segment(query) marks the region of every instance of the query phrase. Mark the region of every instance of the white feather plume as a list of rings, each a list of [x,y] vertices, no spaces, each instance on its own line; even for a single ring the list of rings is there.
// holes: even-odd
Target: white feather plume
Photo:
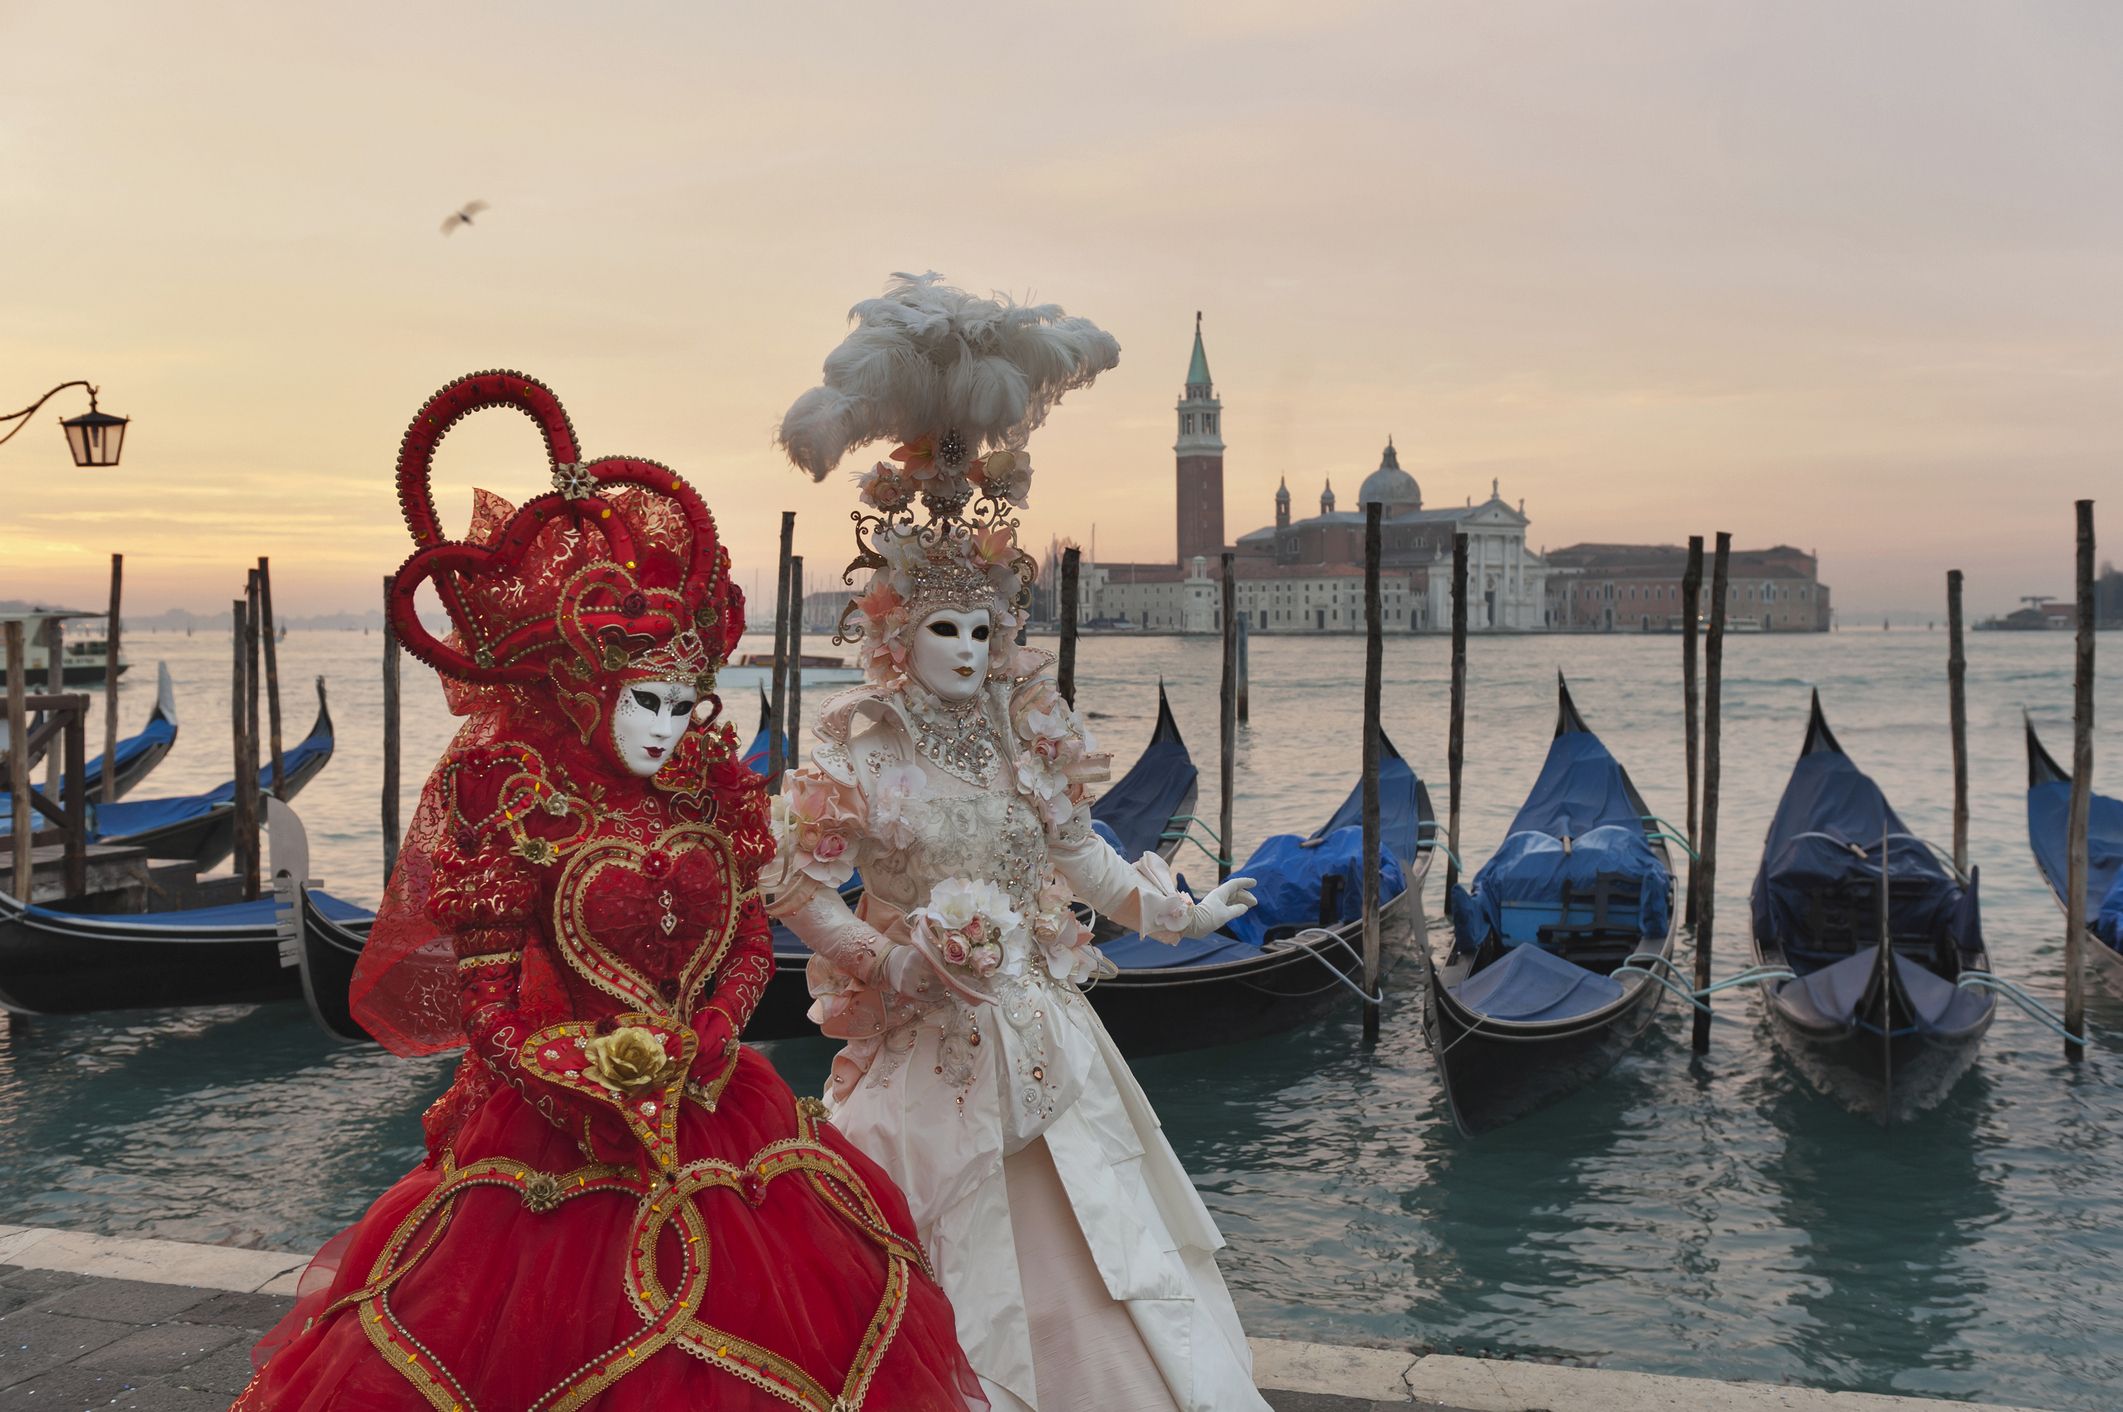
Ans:
[[[974,455],[988,448],[1020,448],[1065,393],[1087,385],[1119,361],[1119,343],[1089,320],[1064,314],[1056,304],[1020,305],[1000,296],[983,298],[949,287],[934,273],[893,275],[884,295],[858,303],[849,313],[855,327],[824,361],[822,384],[801,395],[785,414],[777,439],[795,464],[821,481],[851,448],[884,439],[906,443],[956,430]]]

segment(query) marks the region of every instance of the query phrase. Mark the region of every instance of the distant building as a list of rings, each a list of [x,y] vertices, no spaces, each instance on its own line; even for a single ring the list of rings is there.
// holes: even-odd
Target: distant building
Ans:
[[[1547,551],[1547,619],[1555,628],[1598,631],[1666,631],[1679,629],[1684,622],[1681,588],[1688,552],[1681,546],[1590,543]],[[1830,589],[1818,581],[1815,555],[1781,544],[1766,550],[1732,550],[1728,562],[1727,624],[1739,630],[1826,631],[1831,625]],[[1709,613],[1711,564],[1706,553],[1700,611]]]
[[[1177,505],[1176,566],[1186,566],[1199,556],[1215,562],[1224,547],[1223,458],[1225,447],[1221,432],[1221,404],[1215,395],[1202,337],[1201,315],[1198,311],[1195,334],[1183,395],[1177,406],[1178,437],[1175,443]]]

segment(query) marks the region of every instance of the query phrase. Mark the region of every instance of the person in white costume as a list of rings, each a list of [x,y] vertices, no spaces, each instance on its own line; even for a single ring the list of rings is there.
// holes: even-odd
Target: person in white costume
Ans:
[[[890,438],[900,446],[861,477],[857,569],[871,572],[842,629],[861,643],[867,682],[825,702],[811,762],[787,774],[776,804],[777,853],[768,907],[811,947],[812,1018],[844,1044],[825,1095],[835,1125],[898,1181],[955,1314],[961,1343],[996,1412],[1238,1412],[1262,1408],[1241,1327],[1213,1256],[1224,1241],[1080,987],[1109,967],[1069,904],[1077,900],[1130,928],[1168,940],[1205,935],[1251,907],[1250,880],[1236,877],[1195,902],[1154,854],[1131,867],[1091,830],[1088,798],[1108,763],[1049,677],[1050,654],[1016,647],[1035,565],[1016,545],[1011,510],[1025,503],[1032,469],[1023,444],[1055,400],[1118,362],[1118,343],[1086,320],[948,289],[931,276],[897,276],[885,296],[855,306],[855,329],[826,362],[826,379],[787,413],[780,438],[796,464],[821,480],[853,445]],[[864,891],[852,913],[837,890],[859,869]]]

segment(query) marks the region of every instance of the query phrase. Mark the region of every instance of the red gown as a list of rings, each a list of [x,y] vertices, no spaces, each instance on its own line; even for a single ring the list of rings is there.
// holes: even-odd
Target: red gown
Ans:
[[[473,1049],[427,1119],[431,1154],[317,1257],[296,1308],[258,1347],[262,1365],[234,1412],[441,1408],[449,1412],[810,1408],[817,1412],[953,1412],[984,1405],[898,1190],[755,1052],[735,1042],[772,972],[769,926],[754,893],[758,869],[771,853],[763,792],[726,729],[689,732],[653,782],[619,774],[565,733],[522,729],[487,745],[457,748],[438,768],[422,813],[443,810],[425,911],[451,950]],[[599,1035],[625,1024],[657,1038],[642,1064],[653,1081],[621,1090],[594,1080],[626,1069],[592,1054]]]

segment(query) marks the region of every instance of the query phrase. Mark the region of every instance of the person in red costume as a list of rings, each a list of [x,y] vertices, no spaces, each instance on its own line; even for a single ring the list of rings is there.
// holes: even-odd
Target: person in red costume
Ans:
[[[566,415],[549,389],[517,373],[481,373],[451,383],[416,414],[398,458],[400,499],[417,548],[396,576],[390,612],[403,643],[441,674],[461,731],[430,777],[352,988],[355,1013],[381,1042],[406,1055],[467,1046],[453,1084],[424,1117],[429,1156],[317,1256],[294,1311],[253,1351],[258,1370],[235,1412],[434,1408],[467,1412],[669,1409],[956,1412],[985,1405],[899,1191],[739,1038],[772,970],[769,928],[755,889],[773,849],[763,788],[719,714],[713,679],[743,631],[743,602],[706,506],[669,468],[632,457],[583,461]],[[494,405],[523,410],[544,432],[555,488],[516,509],[481,491],[464,541],[443,537],[428,485],[435,445],[461,416]],[[413,609],[420,588],[432,586],[454,629],[438,641]]]

